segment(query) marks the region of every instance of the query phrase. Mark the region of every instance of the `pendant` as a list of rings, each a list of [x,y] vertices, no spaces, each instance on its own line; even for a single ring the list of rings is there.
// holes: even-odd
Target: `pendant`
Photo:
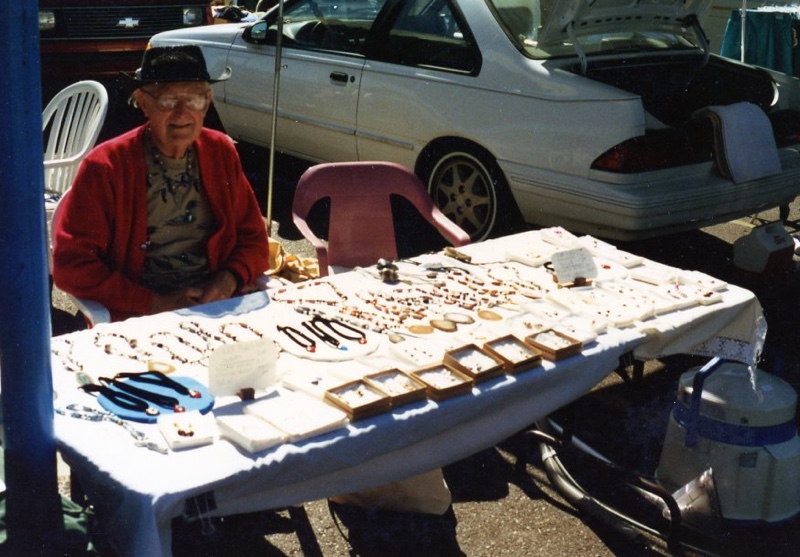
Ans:
[[[447,319],[431,319],[430,322],[431,326],[441,331],[448,332],[455,332],[457,329],[457,325],[454,321]]]

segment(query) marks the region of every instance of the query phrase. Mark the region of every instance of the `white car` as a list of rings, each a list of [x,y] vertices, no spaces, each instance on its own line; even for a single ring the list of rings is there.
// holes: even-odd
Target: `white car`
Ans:
[[[270,146],[278,33],[281,29],[276,149],[311,161],[390,160],[411,167],[426,183],[437,205],[477,241],[503,231],[521,216],[528,222],[619,240],[630,240],[667,234],[729,220],[777,206],[787,207],[800,191],[800,157],[797,152],[800,93],[796,79],[711,54],[699,23],[711,0],[410,0],[286,0],[280,26],[278,6],[254,23],[219,25],[160,33],[150,40],[154,46],[194,43],[202,48],[212,76],[231,66],[234,77],[215,86],[215,106],[225,131],[238,141]],[[733,117],[749,114],[748,129],[775,128],[770,138],[724,126],[711,127],[713,119],[696,115],[708,106],[759,107],[758,113],[733,111]],[[744,173],[725,177],[722,172],[732,163],[745,166]],[[750,160],[768,161],[764,171],[749,172]]]

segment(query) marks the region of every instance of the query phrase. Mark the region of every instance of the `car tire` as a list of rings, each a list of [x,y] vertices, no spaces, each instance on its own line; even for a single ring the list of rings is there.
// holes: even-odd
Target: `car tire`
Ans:
[[[485,240],[491,236],[505,233],[515,228],[520,221],[519,211],[514,202],[504,176],[493,157],[482,149],[469,145],[459,145],[451,144],[427,157],[420,174],[426,184],[431,197],[444,214],[469,234],[473,242]]]

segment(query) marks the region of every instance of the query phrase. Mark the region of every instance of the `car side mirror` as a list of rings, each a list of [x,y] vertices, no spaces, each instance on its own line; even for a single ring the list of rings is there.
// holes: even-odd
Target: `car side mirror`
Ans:
[[[274,45],[276,42],[276,33],[274,29],[269,29],[267,21],[262,20],[256,23],[245,30],[243,37],[247,42],[259,44],[270,44]]]

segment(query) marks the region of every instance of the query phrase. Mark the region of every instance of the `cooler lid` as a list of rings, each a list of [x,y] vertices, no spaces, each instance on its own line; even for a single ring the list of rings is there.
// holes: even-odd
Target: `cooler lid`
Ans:
[[[797,394],[793,387],[781,379],[760,369],[755,369],[756,387],[754,388],[748,367],[743,364],[727,362],[720,365],[719,369],[706,378],[702,392],[701,415],[727,424],[754,427],[764,427],[782,424],[795,419]],[[680,377],[678,392],[678,400],[688,408],[693,388],[693,380],[699,368],[693,368]]]

